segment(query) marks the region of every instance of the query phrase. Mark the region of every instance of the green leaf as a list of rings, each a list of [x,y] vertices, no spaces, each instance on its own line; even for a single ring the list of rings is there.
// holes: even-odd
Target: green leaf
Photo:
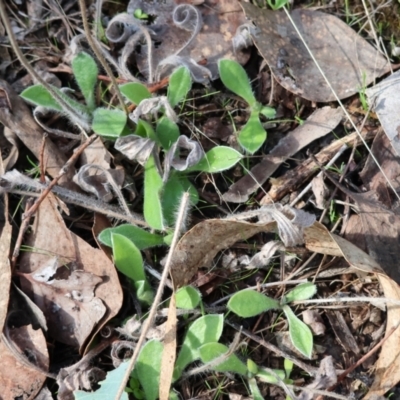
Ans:
[[[229,310],[241,317],[246,318],[258,315],[268,310],[273,309],[279,309],[280,307],[279,302],[260,293],[250,289],[245,289],[238,292],[233,295],[228,302],[227,306]]]
[[[80,52],[72,61],[72,68],[74,76],[81,91],[85,99],[87,105],[90,110],[94,110],[96,106],[95,101],[95,86],[97,82],[98,70],[97,65],[94,59],[88,54],[84,52]]]
[[[238,137],[238,141],[242,147],[252,154],[258,150],[266,140],[267,134],[261,123],[259,119],[258,112],[254,111],[250,114],[249,119],[246,124],[240,132]]]
[[[242,375],[247,375],[248,370],[246,366],[235,354],[231,354],[223,362],[216,365],[211,366],[210,369],[220,372],[229,372],[236,373]],[[204,364],[211,362],[218,357],[221,356],[229,351],[229,349],[226,345],[216,342],[212,342],[204,345],[199,348],[199,352],[201,360]]]
[[[255,378],[254,377],[248,379],[248,382],[250,390],[252,396],[250,397],[254,400],[264,400],[264,398],[261,393],[258,386]]]
[[[41,106],[49,110],[62,111],[62,107],[58,103],[47,90],[44,86],[39,84],[35,85],[29,87],[23,91],[20,95],[23,99],[37,106]]]
[[[260,367],[256,375],[263,382],[277,385],[280,383],[278,379],[267,370]],[[282,380],[286,379],[285,378],[285,374],[284,370],[276,369],[271,370]]]
[[[185,175],[181,175],[180,178],[180,182],[182,185],[185,191],[189,193],[190,204],[193,206],[196,205],[199,201],[199,195],[197,189]]]
[[[223,171],[228,169],[234,166],[239,161],[243,158],[242,154],[235,150],[229,147],[223,146],[217,146],[212,149],[206,153],[204,157],[200,162],[193,166],[187,169],[187,171],[200,171],[204,172],[215,173]]]
[[[176,218],[177,205],[182,196],[185,191],[180,181],[178,174],[171,174],[167,182],[165,183],[162,194],[162,203],[163,215],[167,225],[171,227],[175,224]]]
[[[190,72],[187,67],[181,66],[174,71],[170,77],[169,82],[167,97],[171,107],[175,107],[178,103],[184,99],[191,88],[192,83],[191,78]]]
[[[147,305],[151,305],[153,303],[154,297],[154,292],[150,285],[146,280],[141,280],[143,281],[136,281],[134,282],[134,286],[136,291],[136,295],[140,302],[141,302]]]
[[[150,156],[145,166],[144,179],[144,216],[146,221],[152,229],[163,230],[164,226],[161,198],[161,193],[163,186],[163,182],[156,165],[154,156]]]
[[[256,375],[259,369],[259,368],[255,362],[250,359],[247,359],[247,367],[249,374],[254,375],[252,376]]]
[[[143,260],[140,252],[131,240],[124,236],[116,233],[112,233],[111,238],[114,261],[117,268],[122,273],[130,278],[134,281],[141,281],[146,279],[143,264]]]
[[[300,284],[293,289],[288,292],[284,297],[284,301],[285,303],[289,303],[294,301],[298,301],[305,300],[309,299],[315,295],[317,291],[317,289],[316,285],[310,282],[308,282]]]
[[[158,138],[161,145],[164,150],[168,150],[172,144],[178,140],[180,133],[178,125],[170,119],[164,116],[158,120],[156,129],[156,133]]]
[[[288,380],[290,377],[291,373],[293,369],[294,363],[290,360],[285,358],[284,361],[284,366],[285,376]]]
[[[174,380],[178,379],[187,365],[200,357],[199,350],[200,347],[205,344],[218,341],[222,333],[224,319],[223,315],[208,314],[197,319],[191,324],[187,332],[179,354],[175,364],[174,375]]]
[[[299,319],[293,312],[289,306],[285,305],[282,308],[288,320],[289,324],[289,331],[291,340],[296,349],[305,356],[310,359],[312,354],[313,344],[313,336],[311,331],[308,326]]]
[[[148,281],[137,281],[139,282],[134,282],[135,291],[137,299],[144,305],[147,307],[145,308],[149,307],[153,304],[154,300],[155,294],[152,287],[150,285]]]
[[[163,236],[145,231],[145,230],[133,225],[129,224],[122,224],[118,226],[113,228],[107,228],[102,231],[98,237],[100,242],[110,247],[112,246],[111,237],[112,233],[117,233],[127,238],[132,241],[139,250],[141,250],[152,247],[162,245],[164,244]]]
[[[191,310],[196,308],[199,304],[201,300],[201,295],[198,290],[191,286],[185,286],[178,289],[176,293],[176,307],[178,308]]]
[[[78,391],[73,391],[75,400],[107,400],[114,399],[119,389],[120,384],[129,366],[129,362],[122,362],[115,370],[108,372],[105,380],[99,383],[101,388],[94,392]],[[128,400],[128,394],[124,392],[120,399],[123,400]]]
[[[285,6],[290,1],[286,0],[267,0],[268,5],[274,10],[277,10]]]
[[[140,104],[141,101],[152,97],[152,95],[145,85],[138,83],[127,83],[125,84],[119,86],[119,87],[122,94],[127,97],[127,99],[136,105]]]
[[[119,137],[123,131],[127,121],[127,117],[124,111],[116,109],[97,108],[93,114],[92,128],[94,132],[100,135],[115,138]]]
[[[152,125],[147,122],[143,120],[139,119],[139,120],[136,127],[135,134],[142,137],[147,138],[149,138],[158,143],[160,143],[160,141],[153,129]]]
[[[266,106],[262,106],[259,112],[267,118],[270,119],[275,118],[276,114],[276,110],[270,107]]]
[[[161,361],[164,345],[159,341],[154,339],[148,341],[143,347],[140,352],[138,358],[135,368],[136,373],[139,380],[145,393],[146,400],[156,400],[159,396]]]
[[[225,59],[221,59],[218,64],[220,77],[224,85],[231,91],[244,99],[250,106],[252,108],[257,102],[253,93],[250,82],[245,70],[238,62],[231,60]]]

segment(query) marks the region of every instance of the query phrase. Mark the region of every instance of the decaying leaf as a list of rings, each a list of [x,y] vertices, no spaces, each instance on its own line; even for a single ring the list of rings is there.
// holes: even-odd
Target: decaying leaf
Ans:
[[[260,187],[277,169],[282,163],[315,140],[324,136],[330,132],[338,125],[342,118],[343,114],[340,108],[334,109],[328,106],[316,110],[303,124],[299,126],[287,135],[263,158],[261,162],[251,169],[251,173],[244,176],[237,182],[233,184],[223,196],[224,201],[239,203],[247,201],[250,195]]]
[[[11,241],[12,228],[9,222],[5,220],[4,226],[1,232],[0,239],[0,330],[2,331],[6,319],[9,300],[11,279],[11,269],[9,260],[9,256]]]
[[[27,236],[26,243],[33,251],[24,252],[20,261],[20,270],[26,276],[21,278],[21,285],[23,289],[42,309],[46,317],[50,334],[58,340],[81,348],[97,324],[102,325],[118,312],[122,302],[122,292],[115,269],[112,263],[101,250],[95,249],[67,229],[62,218],[57,209],[57,199],[51,194],[43,201],[36,215],[31,234]],[[79,281],[91,282],[92,288],[87,295],[89,302],[85,303],[82,289],[67,289],[74,282],[76,287]],[[43,289],[46,281],[54,277],[52,286],[61,286],[58,293],[55,287],[51,293],[50,288]],[[51,264],[56,258],[58,265],[66,267],[56,269],[56,276],[51,271]],[[107,310],[102,319],[99,310],[105,306]],[[49,272],[43,269],[47,264]],[[45,275],[40,283],[40,275]],[[93,312],[93,318],[89,317]],[[64,295],[70,294],[69,298]]]
[[[130,134],[132,135],[123,136],[118,138],[115,143],[115,149],[122,153],[124,155],[131,160],[135,160],[144,166],[153,150],[155,143],[152,139],[148,138],[144,138],[138,135]]]
[[[323,12],[297,8],[291,11],[291,16],[304,39],[340,99],[349,97],[390,70],[390,65],[384,57],[345,23],[335,16]],[[253,38],[256,46],[270,67],[277,81],[286,89],[308,100],[319,102],[328,102],[336,99],[330,88],[318,70],[304,45],[284,11],[273,11],[266,9],[261,9],[249,3],[241,2],[243,8],[247,17],[255,23],[257,30]]]
[[[5,399],[28,398],[35,398],[47,378],[46,373],[49,367],[49,356],[45,337],[40,329],[35,330],[30,326],[22,326],[21,328],[8,329],[8,336],[7,340],[11,342],[12,350],[5,343],[4,336],[0,342],[0,352],[1,356],[0,371],[0,377],[1,397]],[[15,353],[20,354],[18,358]]]

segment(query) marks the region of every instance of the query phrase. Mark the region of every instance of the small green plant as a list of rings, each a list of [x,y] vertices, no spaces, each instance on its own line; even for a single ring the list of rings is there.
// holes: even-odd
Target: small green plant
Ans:
[[[266,311],[273,309],[282,310],[287,318],[289,325],[289,331],[291,340],[296,349],[306,357],[311,358],[313,346],[313,337],[310,328],[299,319],[287,304],[294,301],[305,300],[313,297],[316,292],[316,286],[311,283],[305,283],[299,285],[290,291],[279,301],[268,297],[256,291],[247,289],[238,292],[232,296],[228,303],[228,308],[237,315],[243,318],[247,318],[258,315]]]
[[[140,9],[136,9],[133,14],[135,18],[143,20],[147,20],[149,17],[149,15],[143,12],[144,11]]]
[[[249,79],[245,71],[241,65],[235,61],[225,59],[219,61],[218,65],[221,80],[226,87],[234,93],[243,98],[249,106],[250,112],[250,116],[248,121],[239,134],[238,140],[242,147],[251,154],[257,151],[266,140],[267,134],[260,121],[259,116],[261,114],[268,118],[275,118],[275,109],[265,106],[256,101]]]
[[[288,4],[290,2],[287,0],[267,0],[267,3],[271,9],[276,10],[282,8]]]
[[[124,111],[117,109],[108,109],[100,107],[96,107],[95,100],[95,89],[97,82],[98,70],[97,65],[93,58],[85,52],[81,52],[72,60],[72,68],[75,80],[87,104],[83,104],[70,97],[71,90],[67,88],[59,89],[55,87],[52,88],[58,95],[63,100],[63,104],[53,97],[51,93],[41,85],[34,85],[26,89],[21,93],[21,97],[27,101],[37,106],[41,106],[46,109],[61,113],[67,116],[71,121],[87,131],[93,130],[94,132],[104,136],[117,138],[123,131],[127,122],[127,117]]]

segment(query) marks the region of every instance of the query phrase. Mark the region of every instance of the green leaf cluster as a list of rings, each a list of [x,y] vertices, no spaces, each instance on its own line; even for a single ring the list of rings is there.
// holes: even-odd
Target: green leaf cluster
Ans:
[[[249,106],[250,112],[250,116],[246,124],[239,133],[238,140],[242,147],[247,151],[252,154],[258,150],[266,140],[267,134],[260,121],[259,116],[261,114],[268,118],[274,118],[275,114],[275,110],[269,107],[263,106],[257,101],[252,90],[249,79],[244,69],[238,62],[232,60],[224,59],[218,63],[220,77],[224,85],[231,91],[245,100]]]
[[[316,292],[316,285],[308,282],[299,285],[287,293],[281,301],[270,298],[256,291],[248,289],[243,290],[236,293],[231,297],[227,305],[230,310],[242,318],[247,318],[255,316],[272,309],[282,310],[288,320],[290,337],[293,344],[297,350],[310,359],[313,347],[313,337],[310,328],[295,315],[292,310],[287,304],[294,301],[299,301],[308,299],[314,296]]]

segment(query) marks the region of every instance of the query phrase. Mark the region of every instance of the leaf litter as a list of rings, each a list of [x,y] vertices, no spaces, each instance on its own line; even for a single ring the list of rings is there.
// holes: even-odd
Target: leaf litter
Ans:
[[[353,356],[329,355],[328,341],[358,357],[382,345],[371,379],[370,389],[365,399],[383,395],[398,383],[398,308],[390,302],[400,300],[398,272],[396,266],[397,202],[369,157],[360,176],[368,193],[357,193],[319,174],[319,194],[314,183],[314,194],[297,193],[319,170],[314,158],[305,159],[305,149],[315,154],[319,163],[325,164],[340,150],[337,157],[354,169],[361,160],[345,160],[342,145],[358,146],[357,134],[344,135],[341,109],[331,106],[312,108],[306,100],[329,103],[335,99],[284,12],[256,8],[250,3],[208,0],[186,4],[180,1],[146,2],[131,0],[127,14],[119,14],[114,5],[107,5],[111,23],[101,31],[112,46],[103,53],[122,79],[148,84],[168,76],[177,65],[186,65],[193,81],[213,86],[218,74],[218,61],[223,58],[237,59],[243,65],[250,59],[249,70],[255,77],[251,38],[271,70],[270,98],[282,117],[296,118],[296,122],[268,124],[261,118],[260,127],[267,126],[272,135],[258,154],[262,161],[248,159],[232,133],[256,113],[226,91],[210,100],[214,128],[227,133],[208,132],[209,139],[195,137],[207,120],[201,111],[190,120],[191,110],[208,108],[205,92],[193,86],[194,98],[170,109],[167,97],[153,97],[137,107],[132,114],[134,124],[144,119],[149,123],[163,113],[184,130],[175,143],[152,164],[162,182],[173,178],[181,193],[195,189],[216,209],[212,211],[197,205],[192,208],[193,220],[172,254],[171,277],[175,288],[195,282],[199,277],[219,274],[227,288],[238,275],[237,285],[242,289],[255,284],[260,291],[264,280],[282,281],[281,289],[267,292],[278,299],[285,294],[285,279],[294,274],[316,279],[318,295],[339,302],[334,293],[346,290],[336,282],[347,282],[355,301],[360,293],[368,293],[373,311],[381,292],[388,300],[378,303],[386,312],[386,332],[390,336],[380,343],[379,329],[372,328],[376,338],[370,344],[367,334],[357,334],[345,310],[332,311],[321,308],[306,321],[321,335],[315,346],[321,369],[308,365],[271,343],[274,339],[271,333],[261,346],[269,352],[260,357],[260,366],[267,357],[282,366],[282,354],[310,372],[312,377],[299,383],[312,392],[303,391],[297,399],[309,399],[343,381],[338,372],[357,364]],[[109,251],[104,252],[91,246],[91,222],[77,217],[77,207],[99,210],[110,218],[98,215],[95,222],[108,229],[112,244],[112,217],[131,218],[131,208],[140,209],[142,168],[160,147],[150,132],[149,137],[134,135],[119,136],[118,141],[123,147],[111,147],[108,140],[98,139],[81,156],[76,168],[69,169],[60,182],[61,186],[43,200],[23,241],[25,251],[19,256],[14,273],[23,291],[34,300],[46,317],[46,337],[81,353],[88,352],[79,362],[69,360],[70,367],[58,371],[59,399],[81,398],[95,388],[96,382],[105,380],[92,398],[109,398],[124,389],[120,384],[129,373],[124,362],[106,376],[105,365],[98,356],[108,347],[123,340],[114,334],[90,351],[87,346],[111,327],[106,323],[122,326],[122,319],[135,313],[142,315],[144,305],[132,298],[132,283],[121,277],[129,312],[122,308],[122,288]],[[389,71],[392,65],[341,19],[327,13],[297,8],[290,13],[295,23],[340,99],[349,98]],[[1,91],[0,121],[9,129],[10,144],[17,148],[17,136],[39,162],[42,175],[57,176],[78,140],[86,140],[74,127],[51,128],[47,123],[61,122],[58,115],[45,114],[35,121],[30,110],[4,80]],[[49,367],[46,342],[41,330],[35,331],[42,342],[32,345],[19,341],[14,319],[19,314],[6,308],[11,294],[7,277],[0,309],[5,326],[1,354],[11,350],[0,374],[11,394],[18,385],[11,373],[18,368],[26,369],[23,393],[33,396],[40,390]],[[372,150],[389,178],[396,183],[398,161],[395,154],[398,123],[391,118],[396,81],[394,75],[366,92],[390,141],[370,125],[362,134],[369,140],[376,135]],[[159,398],[168,398],[170,385],[185,392],[185,383],[173,379],[180,329],[185,323],[171,300],[166,333],[162,334],[155,347],[164,351]],[[318,252],[321,270],[340,259],[361,272],[344,275],[327,285],[317,279],[314,263],[311,275],[296,263],[296,256]],[[334,217],[331,194],[335,189],[355,205],[356,213],[342,229],[347,240],[328,231],[312,214],[322,215],[321,220],[332,227]],[[15,172],[2,175],[3,192],[13,191],[27,195],[44,191],[46,185]],[[201,146],[207,142],[208,149],[221,141],[231,147],[251,173],[243,174],[244,166],[229,170],[232,165],[206,154],[206,167]],[[156,275],[170,231],[156,233],[143,230],[147,239],[156,234],[158,247],[144,249],[146,270]],[[259,385],[264,397],[281,399],[284,393],[293,393],[280,378],[277,385]],[[48,76],[49,63],[58,65],[65,72],[62,50],[39,65],[46,79],[58,78],[57,68]],[[276,336],[287,334],[287,322],[268,312],[254,325],[254,332],[260,322],[279,328]],[[212,290],[202,291],[205,310],[220,293],[222,285],[212,278],[209,282]],[[219,259],[230,248],[236,268],[226,265],[221,273]],[[208,395],[205,384],[195,377],[191,381],[195,395]],[[10,226],[5,225],[1,239],[5,255],[10,247]],[[8,170],[14,165],[21,170],[21,154],[17,151],[5,165]],[[10,81],[16,83],[6,58],[0,73]],[[72,53],[85,48],[85,37],[72,39]],[[343,384],[342,393],[360,394],[354,382]],[[134,395],[142,395],[134,377],[127,385]],[[290,208],[284,196],[289,193],[296,197],[297,208]],[[356,325],[365,330],[373,325],[364,316]],[[247,394],[235,383],[229,390],[232,395]],[[65,200],[84,199],[74,206],[62,204],[57,196]],[[257,207],[263,187],[268,189],[272,188],[262,201],[263,207]],[[216,169],[214,162],[221,163],[223,174],[211,175]],[[29,322],[24,322],[23,335],[31,336]],[[175,179],[182,172],[188,173],[191,181]],[[37,372],[39,351],[46,360]],[[72,32],[63,17],[60,30]],[[116,207],[103,202],[120,202],[120,210],[112,214]],[[229,203],[238,203],[238,212],[232,212]],[[90,194],[85,197],[76,191],[78,186]],[[9,276],[6,257],[2,276]],[[216,112],[223,102],[227,105],[223,114]],[[274,254],[281,258],[280,268],[276,268]],[[330,221],[322,218],[331,206]],[[253,271],[255,276],[243,277],[243,271]],[[325,326],[336,327],[333,334],[325,331]],[[272,79],[282,87],[274,92]],[[209,344],[210,348],[217,345],[234,351],[221,343]],[[253,390],[256,381],[253,377],[248,386]],[[267,103],[268,96],[262,96],[260,105]],[[169,226],[160,219],[156,227]],[[307,316],[306,303],[299,309]],[[224,341],[229,342],[231,336],[225,331]],[[155,324],[161,326],[163,319],[158,316]],[[52,137],[42,140],[44,130]],[[124,196],[135,203],[128,207]],[[313,201],[318,207],[309,214]],[[223,380],[224,376],[216,367],[215,372]],[[221,220],[220,212],[231,215]],[[39,11],[39,18],[45,18],[45,11]],[[29,33],[20,36],[29,41]],[[357,375],[365,380],[365,371]],[[250,262],[241,263],[245,255]],[[192,171],[203,171],[195,177]],[[157,198],[153,204],[164,204]]]

